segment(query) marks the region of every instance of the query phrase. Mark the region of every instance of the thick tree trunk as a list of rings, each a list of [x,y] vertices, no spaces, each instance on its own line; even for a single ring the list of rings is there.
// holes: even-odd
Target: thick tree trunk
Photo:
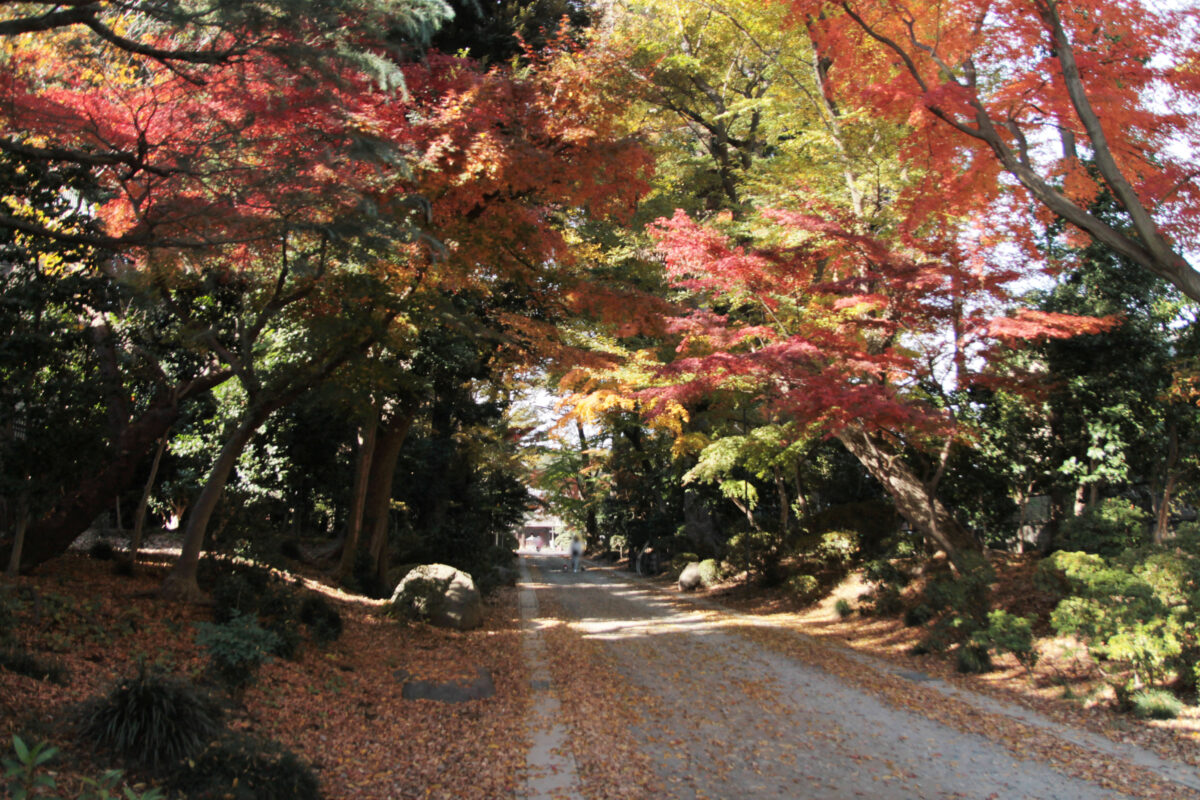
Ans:
[[[225,443],[208,475],[204,486],[188,514],[181,555],[162,583],[160,594],[165,599],[194,602],[203,597],[197,582],[198,565],[208,527],[224,488],[244,448],[273,411],[286,403],[282,398],[269,403],[251,406]]]
[[[233,373],[222,371],[200,377],[183,386],[162,393],[137,420],[124,427],[113,448],[114,457],[98,471],[90,474],[52,510],[29,525],[21,558],[21,569],[27,570],[64,553],[71,544],[111,502],[113,496],[131,485],[137,477],[137,468],[178,417],[181,401],[207,391],[229,379]],[[0,558],[7,558],[11,548],[5,547],[0,552]]]
[[[381,587],[385,585],[388,568],[388,550],[387,546],[389,514],[395,468],[403,444],[416,415],[415,410],[394,414],[381,423],[378,433],[367,486],[364,506],[363,531],[369,535],[368,552],[371,558],[375,576]]]
[[[335,574],[338,579],[343,579],[351,573],[360,541],[368,483],[374,457],[380,418],[380,412],[376,409],[372,409],[371,416],[361,428],[358,437],[358,450],[352,496],[340,562]]]
[[[846,428],[837,434],[837,438],[884,487],[893,499],[897,509],[922,536],[933,545],[944,550],[952,561],[959,563],[963,554],[982,551],[981,543],[957,521],[889,444],[859,428]]]

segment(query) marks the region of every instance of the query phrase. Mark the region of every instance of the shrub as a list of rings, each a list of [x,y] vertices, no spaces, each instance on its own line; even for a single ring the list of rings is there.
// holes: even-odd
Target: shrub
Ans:
[[[1060,549],[1067,551],[1079,551],[1109,557],[1119,555],[1123,550],[1147,544],[1149,515],[1135,506],[1130,501],[1119,498],[1109,498],[1089,508],[1082,515],[1063,521],[1057,543]]]
[[[1183,704],[1179,699],[1169,692],[1161,689],[1144,689],[1134,693],[1131,698],[1131,705],[1134,715],[1143,719],[1175,719],[1180,715],[1183,709]]]
[[[788,591],[800,599],[806,601],[810,601],[816,599],[820,594],[820,584],[817,578],[811,575],[793,575],[788,579],[787,583]]]
[[[118,682],[106,697],[92,701],[85,709],[82,726],[83,734],[97,747],[112,751],[129,763],[152,770],[160,770],[195,754],[220,728],[218,706],[191,685],[181,680],[150,672],[143,667],[137,675]]]
[[[997,653],[1012,653],[1026,670],[1032,670],[1038,659],[1038,654],[1035,648],[1032,627],[1035,617],[1020,617],[1003,610],[994,610],[988,613],[988,626],[972,635],[971,643]]]
[[[300,606],[299,615],[300,621],[308,627],[314,640],[320,644],[325,645],[337,640],[341,636],[343,629],[343,622],[339,611],[324,596],[312,594],[305,597]]]
[[[957,655],[960,670],[970,672],[988,671],[991,659],[981,658],[977,652],[962,652],[967,649],[978,651],[982,645],[971,643],[972,637],[987,625],[987,619],[990,608],[991,584],[994,579],[994,571],[981,556],[966,555],[957,576],[947,570],[931,579],[922,592],[921,604],[925,607],[917,616],[928,613],[930,619],[940,613],[941,617],[931,626],[924,643],[930,652],[942,652],[955,642],[960,644]]]
[[[903,608],[903,599],[899,589],[894,586],[885,584],[878,587],[871,591],[864,594],[861,598],[867,602],[866,610],[877,616],[892,616],[901,612]]]
[[[285,658],[292,658],[299,649],[301,638],[297,623],[298,605],[296,593],[288,582],[267,568],[239,564],[232,567],[229,572],[218,577],[212,589],[214,619],[219,623],[227,622],[238,614],[256,616],[263,627],[276,635],[277,641],[270,653]]]
[[[849,601],[844,598],[840,598],[836,602],[834,607],[837,614],[841,619],[845,619],[853,615],[854,611],[854,607]]]
[[[955,653],[956,659],[956,667],[959,672],[971,674],[981,674],[989,671],[993,668],[988,648],[968,643],[959,646]]]
[[[918,603],[917,605],[907,608],[904,613],[903,621],[906,626],[911,627],[917,627],[923,625],[936,616],[936,612],[924,603]]]
[[[198,623],[196,639],[198,644],[208,650],[210,661],[210,669],[216,679],[229,688],[239,690],[253,682],[261,666],[269,661],[271,652],[278,647],[278,635],[259,626],[252,615],[237,613],[224,624]]]
[[[1196,648],[1197,609],[1186,588],[1200,581],[1200,559],[1182,550],[1167,552],[1154,550],[1130,551],[1111,559],[1094,554],[1057,552],[1048,560],[1051,569],[1059,570],[1071,593],[1059,603],[1051,615],[1051,624],[1059,633],[1075,635],[1084,642],[1120,694],[1136,686],[1161,684],[1172,671],[1186,680],[1192,675],[1190,655]]]
[[[95,540],[88,549],[89,556],[94,560],[109,561],[113,560],[116,554],[112,545],[108,540],[100,538]]]
[[[722,570],[720,564],[714,559],[706,559],[700,562],[699,566],[702,584],[706,587],[710,587],[719,583],[722,577]]]
[[[171,788],[183,793],[192,800],[319,800],[320,794],[317,782],[310,767],[293,753],[275,742],[242,734],[228,733],[182,765],[171,779]]]
[[[42,658],[36,655],[14,647],[0,649],[0,667],[17,674],[58,685],[66,685],[69,681],[69,673],[65,666],[56,660]]]
[[[859,534],[851,530],[834,530],[822,534],[816,550],[818,558],[826,565],[837,568],[845,568],[860,553]]]

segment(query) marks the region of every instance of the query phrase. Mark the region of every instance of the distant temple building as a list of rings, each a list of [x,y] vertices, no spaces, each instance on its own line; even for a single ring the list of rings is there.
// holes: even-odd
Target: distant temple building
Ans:
[[[552,546],[555,538],[563,528],[562,521],[540,510],[527,519],[519,534],[519,542],[521,549],[531,548],[536,549]]]

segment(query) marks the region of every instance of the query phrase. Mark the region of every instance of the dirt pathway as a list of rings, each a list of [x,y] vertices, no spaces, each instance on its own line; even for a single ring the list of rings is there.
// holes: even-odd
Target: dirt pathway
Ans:
[[[839,675],[810,643],[795,650],[777,644],[784,639],[760,636],[738,616],[684,603],[632,577],[594,569],[576,575],[562,570],[562,559],[526,556],[527,588],[541,601],[542,617],[530,622],[537,627],[568,625],[580,647],[597,647],[642,700],[641,721],[626,732],[662,788],[660,798],[1041,798],[1200,797],[1188,784],[1192,773],[1152,759],[1137,767],[1120,760],[1116,751],[1082,746],[1076,733],[1064,737],[1053,758],[1047,758],[1045,741],[1027,751],[1017,722],[1016,737],[1002,711],[951,696],[866,661],[841,659],[864,677]],[[913,685],[904,695],[875,689],[883,681]],[[584,779],[584,796],[614,796]],[[557,700],[569,704],[572,686],[557,685]],[[931,710],[950,701],[956,705],[952,714]],[[572,747],[588,747],[587,737],[573,737]],[[1145,763],[1162,767],[1154,775]]]

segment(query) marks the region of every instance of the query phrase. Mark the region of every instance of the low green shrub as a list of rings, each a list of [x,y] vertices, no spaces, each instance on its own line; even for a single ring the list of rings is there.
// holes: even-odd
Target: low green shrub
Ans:
[[[971,674],[981,674],[991,671],[993,667],[988,648],[969,643],[965,643],[959,646],[955,652],[956,667],[959,672]]]
[[[210,671],[219,682],[232,690],[240,690],[254,681],[261,666],[269,661],[272,653],[279,645],[278,636],[260,626],[253,615],[237,613],[223,624],[197,623],[196,642],[208,651]]]
[[[58,685],[66,685],[69,681],[69,672],[65,666],[57,660],[44,658],[15,647],[0,648],[0,668],[17,674]]]
[[[327,645],[337,640],[341,636],[343,629],[343,622],[340,612],[325,597],[315,594],[309,594],[301,603],[299,611],[299,618],[308,628],[312,637],[318,644]]]
[[[107,539],[99,538],[92,543],[88,550],[89,557],[95,560],[110,561],[115,558],[116,552],[112,544]]]
[[[854,607],[849,601],[844,598],[840,598],[836,602],[834,607],[837,614],[841,619],[846,619],[853,615],[854,611]]]
[[[702,584],[706,587],[716,586],[722,580],[722,569],[720,564],[714,559],[706,559],[700,562],[699,566]]]
[[[1144,719],[1156,719],[1163,720],[1176,718],[1182,713],[1183,703],[1175,696],[1166,690],[1158,689],[1144,689],[1133,693],[1131,697],[1131,709],[1135,716]]]
[[[970,643],[996,653],[1012,653],[1027,671],[1032,670],[1038,659],[1038,653],[1034,645],[1034,638],[1032,628],[1035,618],[1016,616],[1006,611],[997,609],[988,613],[988,625],[972,635]]]
[[[212,590],[214,619],[219,623],[227,622],[237,614],[249,614],[257,617],[261,626],[278,637],[271,654],[284,658],[295,657],[302,640],[297,620],[299,603],[296,592],[289,582],[268,568],[234,563],[227,572],[218,576]]]
[[[1130,501],[1120,498],[1110,498],[1088,508],[1082,515],[1065,520],[1061,526],[1056,544],[1061,550],[1096,554],[1108,557],[1116,556],[1127,549],[1148,544],[1150,515],[1133,505]]]
[[[904,624],[909,627],[918,627],[924,625],[936,616],[936,612],[923,602],[905,609],[903,619]]]
[[[105,697],[94,700],[85,707],[81,728],[84,737],[92,742],[93,746],[113,752],[130,764],[157,772],[193,755],[220,730],[220,709],[213,701],[192,685],[179,679],[148,671],[143,667],[136,675],[118,682]]]
[[[852,530],[833,530],[822,534],[815,553],[821,562],[833,568],[844,569],[860,554],[859,534]]]
[[[1146,566],[1160,561],[1152,556],[1144,561],[1131,554],[1130,558],[1108,560],[1097,554],[1059,552],[1047,559],[1052,568],[1060,571],[1070,586],[1070,595],[1061,601],[1051,614],[1051,624],[1058,633],[1078,636],[1120,692],[1135,686],[1163,684],[1171,671],[1189,668],[1180,661],[1189,642],[1195,639],[1196,610],[1189,605],[1173,606],[1165,600],[1178,589],[1164,580],[1165,574]],[[1196,559],[1180,552],[1175,557],[1190,570],[1200,573]],[[1151,575],[1158,585],[1148,580]]]
[[[171,789],[184,793],[191,800],[317,800],[321,797],[317,781],[309,765],[278,743],[238,733],[228,733],[183,764],[171,778]]]
[[[817,578],[811,575],[793,575],[787,579],[787,585],[788,591],[799,599],[805,601],[811,601],[817,599],[820,595],[821,586]]]

